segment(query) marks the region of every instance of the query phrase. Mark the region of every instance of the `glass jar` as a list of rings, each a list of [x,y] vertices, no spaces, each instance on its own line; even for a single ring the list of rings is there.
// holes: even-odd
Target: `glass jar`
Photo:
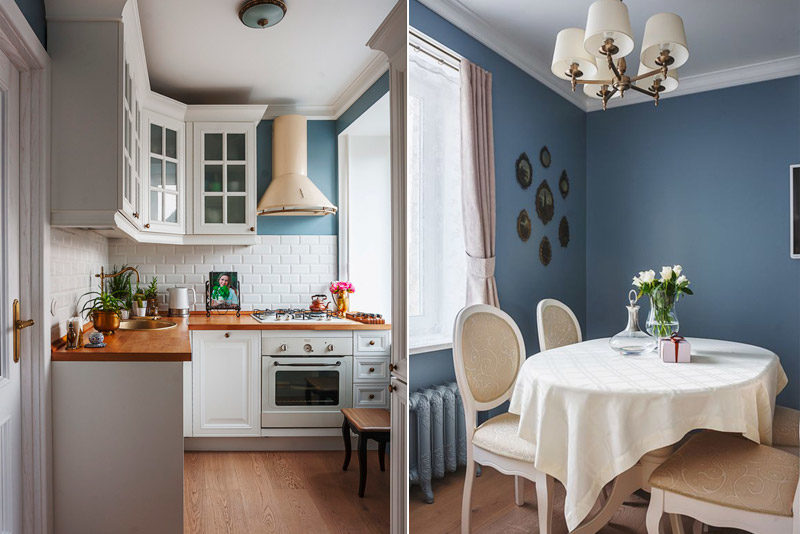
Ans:
[[[676,305],[676,300],[674,296],[669,296],[662,290],[657,290],[650,295],[650,311],[646,323],[646,328],[649,333],[656,338],[669,338],[674,333],[679,332],[679,323],[675,309]]]
[[[638,315],[639,307],[636,303],[637,301],[636,291],[632,289],[629,293],[629,306],[626,307],[628,311],[628,321],[625,329],[614,336],[610,339],[609,344],[612,349],[624,355],[634,355],[654,350],[657,345],[656,340],[645,332],[641,331],[639,327]]]

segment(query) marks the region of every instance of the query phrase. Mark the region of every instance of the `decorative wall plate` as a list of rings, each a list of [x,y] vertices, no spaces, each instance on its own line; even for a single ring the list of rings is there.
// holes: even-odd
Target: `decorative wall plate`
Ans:
[[[540,151],[540,161],[542,165],[546,168],[550,167],[551,161],[551,156],[549,151],[547,147],[544,145]]]
[[[554,212],[554,198],[546,180],[543,180],[537,189],[535,201],[536,211],[537,215],[544,224],[547,224],[553,218]]]
[[[562,247],[567,247],[570,237],[569,229],[569,225],[566,216],[563,216],[560,221],[558,232],[559,242]]]
[[[517,232],[521,240],[525,242],[530,238],[531,232],[531,220],[528,214],[527,210],[523,209],[519,214],[517,220]]]
[[[532,183],[533,172],[531,163],[526,153],[522,152],[516,161],[516,178],[523,189],[527,189]]]
[[[547,236],[544,236],[541,241],[539,249],[539,258],[541,262],[546,267],[550,262],[552,258],[552,250],[551,245]]]
[[[561,194],[562,198],[566,198],[569,192],[569,186],[570,188],[569,179],[566,170],[562,170],[559,181],[559,190]]]

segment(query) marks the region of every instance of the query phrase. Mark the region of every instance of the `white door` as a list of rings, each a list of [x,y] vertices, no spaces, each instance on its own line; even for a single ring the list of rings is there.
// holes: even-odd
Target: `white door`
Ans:
[[[3,183],[0,192],[0,247],[0,320],[3,334],[0,340],[0,533],[17,533],[21,531],[21,423],[20,364],[15,362],[14,351],[15,324],[12,304],[20,295],[19,237],[20,227],[19,190],[19,74],[5,55],[0,54],[0,179]],[[21,330],[19,344],[30,343],[30,331]],[[30,303],[22,303],[23,320],[30,309]]]
[[[405,534],[407,525],[406,513],[408,496],[407,447],[406,437],[407,433],[407,407],[408,391],[407,384],[401,380],[393,377],[391,384],[391,425],[390,448],[390,472],[391,534]]]
[[[218,436],[260,436],[260,394],[261,372],[260,331],[195,331],[193,335],[193,360],[192,364],[193,380],[192,390],[193,400],[193,436],[213,435]]]

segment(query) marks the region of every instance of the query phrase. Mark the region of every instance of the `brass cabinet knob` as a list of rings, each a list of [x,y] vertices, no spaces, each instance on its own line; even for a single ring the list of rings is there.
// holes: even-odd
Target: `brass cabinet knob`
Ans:
[[[144,228],[148,229],[150,228],[150,224],[148,223],[147,222],[144,226]]]
[[[370,340],[369,343],[370,346],[374,346],[375,344],[375,340]]]
[[[138,219],[139,217],[139,213],[137,212],[132,213],[133,217]]]
[[[230,333],[228,332],[227,331],[224,335],[225,338],[229,338],[230,337]]]
[[[388,385],[388,390],[390,393],[394,391],[395,389],[395,388],[392,384]]]
[[[389,366],[389,370],[390,372],[395,370],[398,368],[395,365],[390,363]]]
[[[369,370],[370,374],[371,373],[375,371],[375,368],[374,367],[370,367]]]
[[[255,231],[255,227],[250,227],[250,231],[253,232]]]
[[[370,394],[369,397],[370,400],[372,400],[376,397],[375,396],[374,394]]]

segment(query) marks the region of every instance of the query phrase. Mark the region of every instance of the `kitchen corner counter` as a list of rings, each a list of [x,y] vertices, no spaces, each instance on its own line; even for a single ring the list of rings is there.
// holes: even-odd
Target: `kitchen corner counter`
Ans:
[[[101,348],[82,348],[74,350],[66,350],[64,342],[52,346],[51,357],[52,361],[92,362],[176,362],[191,361],[191,349],[189,331],[189,319],[179,317],[164,317],[164,319],[176,322],[178,327],[161,330],[117,330],[112,336],[105,336],[104,342],[108,346]],[[92,327],[84,333],[84,340],[88,343],[88,334],[95,331]]]
[[[391,324],[365,324],[355,321],[345,319],[332,322],[310,320],[297,322],[274,322],[262,323],[254,319],[248,314],[243,313],[239,318],[234,315],[212,315],[208,317],[201,315],[191,315],[188,321],[188,330],[324,330],[391,330]]]

